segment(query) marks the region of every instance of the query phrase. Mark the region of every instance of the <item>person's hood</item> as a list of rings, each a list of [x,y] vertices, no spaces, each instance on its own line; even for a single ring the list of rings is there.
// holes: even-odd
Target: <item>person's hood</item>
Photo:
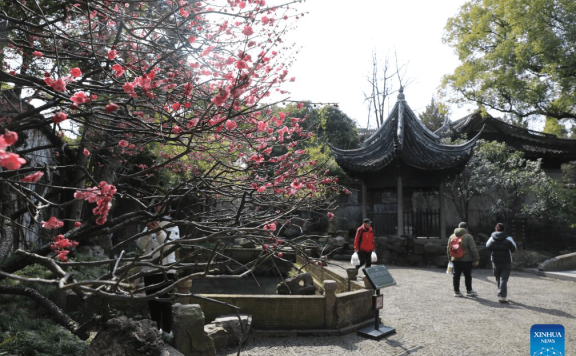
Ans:
[[[507,234],[504,232],[496,231],[491,234],[491,236],[494,240],[499,241],[505,240],[507,238]]]
[[[463,228],[457,228],[454,231],[454,235],[455,233],[456,237],[461,238],[463,236],[468,233],[467,229]]]

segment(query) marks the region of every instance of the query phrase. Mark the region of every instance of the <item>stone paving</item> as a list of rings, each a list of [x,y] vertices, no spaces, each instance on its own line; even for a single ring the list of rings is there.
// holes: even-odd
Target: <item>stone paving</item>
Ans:
[[[452,278],[440,269],[426,269],[386,266],[398,284],[381,290],[384,297],[384,308],[380,312],[383,323],[396,329],[397,333],[378,340],[367,339],[354,333],[342,336],[326,337],[282,337],[252,336],[241,349],[240,356],[267,356],[271,355],[302,356],[348,355],[363,356],[396,356],[413,355],[448,356],[483,355],[497,356],[530,355],[530,327],[535,324],[562,324],[565,328],[565,355],[576,355],[576,280],[560,280],[524,272],[513,271],[509,281],[509,304],[500,304],[496,296],[496,284],[491,270],[473,270],[473,287],[480,295],[476,298],[454,298],[452,288]],[[217,352],[217,356],[237,355],[237,349],[224,349]]]

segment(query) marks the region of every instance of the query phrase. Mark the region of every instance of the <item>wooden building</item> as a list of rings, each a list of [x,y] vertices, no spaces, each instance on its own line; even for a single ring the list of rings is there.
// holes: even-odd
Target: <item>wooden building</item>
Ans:
[[[562,139],[553,134],[544,133],[512,125],[489,115],[481,115],[479,111],[458,120],[451,122],[447,119],[441,128],[434,132],[439,136],[454,139],[467,135],[467,137],[471,137],[479,135],[479,138],[488,141],[493,141],[504,142],[511,148],[515,150],[524,152],[524,157],[531,160],[542,159],[542,168],[551,176],[559,179],[561,171],[561,165],[572,161],[576,161],[576,140],[572,139]]]
[[[336,161],[350,177],[362,180],[361,204],[362,208],[362,216],[372,218],[375,230],[379,233],[400,236],[406,234],[420,236],[424,235],[446,237],[446,210],[444,200],[444,180],[449,176],[461,172],[472,155],[478,135],[463,145],[447,145],[442,143],[440,137],[424,126],[407,104],[401,88],[397,102],[383,125],[363,143],[361,149],[343,150],[332,147]],[[428,211],[414,217],[411,204],[413,193],[424,191],[436,191],[439,213],[435,216]],[[410,216],[412,221],[406,221]]]

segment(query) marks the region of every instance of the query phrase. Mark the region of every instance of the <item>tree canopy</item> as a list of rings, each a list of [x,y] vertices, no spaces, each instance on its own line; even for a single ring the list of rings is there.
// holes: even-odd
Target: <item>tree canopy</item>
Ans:
[[[462,63],[450,74],[445,76],[442,84],[454,101],[473,101],[483,106],[497,110],[519,122],[538,114],[556,119],[576,119],[576,51],[576,3],[572,0],[475,0],[464,3],[458,14],[447,21],[443,41],[453,47]]]
[[[490,212],[497,218],[509,225],[514,219],[521,215],[537,218],[554,216],[554,211],[565,206],[565,202],[559,195],[554,181],[542,170],[540,161],[531,161],[524,158],[523,152],[510,150],[506,143],[490,142],[480,140],[471,159],[463,172],[446,181],[446,194],[454,203],[461,217],[466,221],[468,220],[469,204],[473,197],[482,196],[488,198],[490,202]]]
[[[0,285],[0,294],[30,295],[29,283],[36,281],[76,291],[84,303],[78,310],[64,311],[47,299],[37,298],[46,309],[53,311],[53,320],[76,335],[86,337],[87,321],[93,318],[90,302],[95,295],[108,299],[153,298],[158,295],[144,296],[134,281],[141,277],[140,266],[163,268],[152,255],[132,252],[134,243],[148,222],[161,221],[180,226],[181,240],[159,247],[168,253],[182,248],[204,250],[208,244],[213,252],[204,272],[181,277],[177,282],[166,281],[166,290],[172,290],[180,281],[208,274],[208,267],[232,262],[224,250],[242,236],[263,249],[257,261],[232,269],[239,275],[249,274],[264,260],[279,259],[285,245],[306,257],[299,244],[281,240],[274,233],[300,209],[327,211],[333,194],[339,191],[336,180],[326,175],[325,164],[306,153],[306,142],[315,135],[303,128],[303,117],[287,117],[286,111],[273,111],[275,104],[265,102],[272,91],[282,92],[282,84],[290,80],[291,46],[284,43],[284,35],[302,15],[295,8],[296,1],[267,5],[265,0],[243,1],[98,1],[88,0],[66,1],[41,0],[0,2],[2,64],[0,102],[0,280],[17,279],[19,286]],[[96,264],[107,267],[104,273],[88,280],[72,272],[85,264],[75,260],[76,248],[94,244],[103,247],[106,258]],[[52,272],[49,276],[21,278],[14,274],[31,265],[40,265]],[[173,219],[167,220],[158,207],[170,210]],[[180,259],[170,268],[183,269],[186,261]]]

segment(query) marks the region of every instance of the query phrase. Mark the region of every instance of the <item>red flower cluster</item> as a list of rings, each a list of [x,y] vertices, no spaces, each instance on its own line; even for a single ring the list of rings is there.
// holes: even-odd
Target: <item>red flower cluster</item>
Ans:
[[[50,249],[56,252],[59,259],[63,262],[68,262],[68,257],[66,256],[70,253],[69,249],[78,246],[79,243],[76,241],[72,241],[66,238],[60,234],[53,238],[53,241],[50,246]]]
[[[56,113],[52,116],[52,121],[55,123],[59,123],[67,119],[67,113],[65,112],[61,111]]]
[[[220,106],[224,105],[225,101],[229,98],[230,94],[229,90],[221,88],[220,90],[219,88],[219,94],[212,99],[212,101],[216,106]]]
[[[44,174],[44,172],[40,171],[38,171],[34,173],[27,176],[20,180],[20,182],[24,182],[33,183],[37,182]]]
[[[64,225],[63,221],[57,219],[56,217],[52,216],[47,222],[43,221],[42,222],[42,226],[43,228],[51,230],[52,229],[56,229],[61,227]]]
[[[276,224],[277,223],[273,222],[269,224],[266,224],[263,228],[264,230],[269,231],[275,231],[276,229]]]
[[[18,136],[16,132],[5,130],[4,134],[0,135],[0,166],[1,166],[9,170],[15,170],[20,168],[22,164],[26,164],[26,160],[22,158],[17,154],[5,151],[5,147],[12,146],[18,140]]]
[[[44,82],[53,89],[58,92],[62,92],[66,90],[66,81],[61,78],[60,78],[55,81],[52,78],[48,77],[44,77]]]
[[[87,200],[88,202],[92,203],[96,202],[97,207],[93,209],[93,213],[98,217],[95,224],[102,225],[106,222],[108,213],[110,209],[113,196],[117,191],[115,186],[111,185],[104,181],[101,181],[98,187],[88,188],[84,191],[76,191],[73,196],[77,199]]]
[[[82,73],[80,69],[76,67],[74,69],[73,67],[70,71],[71,76],[75,78],[82,76]]]

